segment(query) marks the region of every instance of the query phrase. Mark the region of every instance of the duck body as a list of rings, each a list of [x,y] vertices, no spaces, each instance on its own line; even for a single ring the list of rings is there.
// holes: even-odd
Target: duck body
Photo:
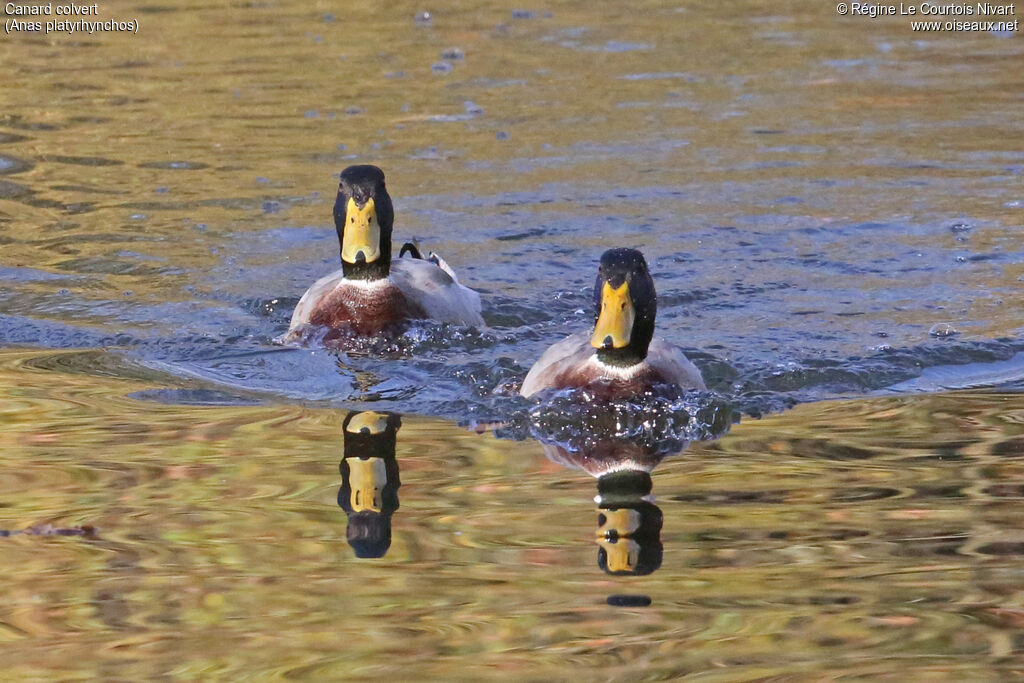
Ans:
[[[699,370],[683,353],[679,348],[659,338],[652,339],[646,359],[627,367],[608,365],[600,360],[590,342],[592,336],[588,331],[572,335],[551,346],[531,368],[522,385],[520,394],[530,396],[540,391],[585,388],[607,401],[627,398],[661,386],[677,386],[683,389],[704,389],[705,385]]]
[[[307,326],[327,327],[336,332],[364,336],[401,334],[412,320],[424,319],[470,326],[482,326],[484,322],[480,314],[480,299],[478,293],[458,283],[457,279],[445,269],[426,259],[400,258],[391,261],[388,277],[371,280],[351,279],[340,269],[320,279],[309,288],[295,308],[289,328],[289,336],[295,337]]]
[[[329,328],[327,339],[349,336],[393,335],[403,333],[411,320],[426,319],[463,325],[483,326],[479,294],[459,283],[454,273],[443,260],[432,254],[429,259],[420,258],[417,249],[412,247],[413,257],[392,259],[393,206],[387,191],[383,172],[375,166],[359,165],[346,168],[341,174],[334,215],[339,242],[342,268],[318,280],[304,294],[293,313],[285,342],[302,340],[310,328]]]
[[[653,338],[656,312],[656,296],[653,282],[642,254],[634,249],[611,249],[602,256],[594,292],[596,316],[594,331],[577,333],[551,346],[532,367],[523,382],[520,393],[527,397],[547,389],[554,390],[584,388],[599,397],[609,400],[625,399],[664,386],[674,386],[685,390],[706,389],[700,372],[685,356],[679,348],[659,338]]]

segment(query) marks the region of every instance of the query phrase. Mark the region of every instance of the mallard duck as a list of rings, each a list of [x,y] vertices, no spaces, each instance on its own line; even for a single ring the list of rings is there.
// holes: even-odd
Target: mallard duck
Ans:
[[[306,291],[295,308],[285,341],[297,340],[309,326],[329,327],[334,336],[349,334],[359,336],[402,333],[409,320],[425,319],[471,326],[482,326],[484,322],[480,314],[480,297],[476,292],[461,285],[450,268],[438,257],[420,258],[417,248],[411,247],[413,258],[392,258],[393,205],[385,185],[385,177],[381,169],[371,165],[354,165],[342,171],[333,213],[340,245],[342,268],[318,280]]]
[[[705,388],[701,373],[685,356],[679,348],[659,338],[653,338],[657,305],[655,287],[643,255],[638,250],[619,248],[608,250],[602,255],[595,288],[596,321],[594,331],[577,333],[551,346],[531,368],[522,385],[520,394],[529,396],[546,389],[589,388],[610,399],[623,398],[650,390],[660,385],[675,385],[684,390]]]

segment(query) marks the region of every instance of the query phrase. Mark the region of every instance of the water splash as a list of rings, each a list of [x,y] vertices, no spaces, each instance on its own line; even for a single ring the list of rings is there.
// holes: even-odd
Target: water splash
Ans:
[[[653,452],[679,452],[689,441],[713,439],[724,435],[740,417],[732,402],[722,395],[707,391],[681,391],[676,388],[665,387],[627,400],[608,401],[582,389],[569,389],[556,392],[529,408],[514,415],[511,421],[497,431],[500,436],[517,439],[532,437],[546,443],[555,443],[571,451],[586,451],[603,442],[624,439],[634,442]]]

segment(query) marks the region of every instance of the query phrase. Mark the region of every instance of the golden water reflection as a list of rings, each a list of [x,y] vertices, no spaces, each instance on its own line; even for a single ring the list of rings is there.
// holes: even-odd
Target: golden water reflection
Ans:
[[[339,435],[345,433],[346,412],[293,406],[180,406],[131,399],[145,384],[52,372],[35,351],[0,353],[0,529],[94,527],[94,537],[20,534],[2,539],[7,569],[0,615],[0,640],[19,652],[6,666],[10,676],[116,678],[273,676],[483,678],[499,675],[545,678],[707,675],[734,678],[902,675],[984,680],[1015,676],[1024,646],[1024,545],[1018,523],[1024,488],[1024,399],[1014,394],[958,394],[825,403],[738,425],[718,442],[699,443],[658,463],[652,479],[663,516],[661,565],[654,572],[609,576],[596,565],[594,479],[549,461],[540,445],[473,434],[441,421],[404,415],[394,451],[401,468],[402,511],[391,518],[392,542],[383,558],[359,560],[348,543],[338,502]]]

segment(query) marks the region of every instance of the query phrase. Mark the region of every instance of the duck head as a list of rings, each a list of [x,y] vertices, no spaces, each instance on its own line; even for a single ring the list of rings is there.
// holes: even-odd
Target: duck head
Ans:
[[[398,508],[399,469],[395,454],[396,434],[401,424],[401,417],[388,413],[367,411],[350,413],[343,422],[344,442],[344,455],[339,468],[343,483],[338,493],[338,504],[348,515],[347,540],[358,558],[374,558],[384,556],[391,545],[391,517]]]
[[[372,280],[386,278],[389,273],[391,257],[391,240],[393,224],[393,205],[386,189],[384,173],[378,167],[370,165],[353,165],[342,171],[334,212],[334,218],[339,241],[343,271],[345,279]]]
[[[635,249],[618,248],[609,250],[602,255],[594,292],[596,311],[595,329],[591,341],[599,360],[605,364],[620,367],[629,367],[641,362],[646,358],[649,345],[653,336],[657,306],[654,284],[643,255]]]

